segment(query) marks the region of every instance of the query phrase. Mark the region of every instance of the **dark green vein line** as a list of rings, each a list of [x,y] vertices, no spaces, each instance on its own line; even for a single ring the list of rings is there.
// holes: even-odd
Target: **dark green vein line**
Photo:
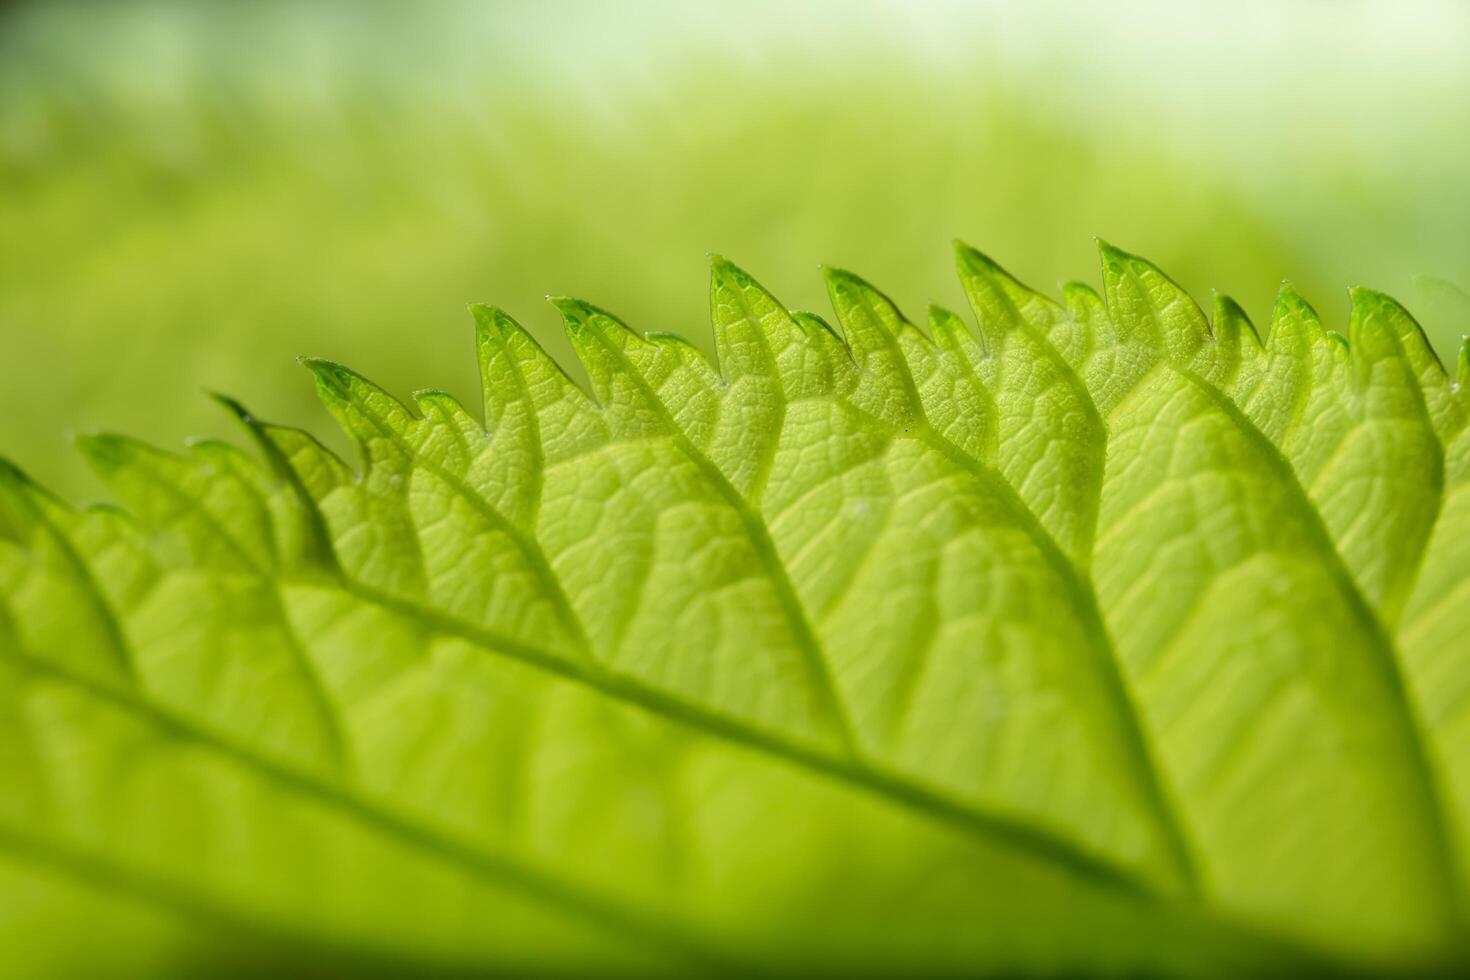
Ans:
[[[146,467],[138,467],[138,473],[163,493],[180,504],[186,512],[196,515],[213,533],[228,545],[248,571],[269,591],[273,611],[280,624],[293,665],[305,680],[309,696],[324,725],[333,762],[344,775],[351,772],[352,763],[340,716],[313,661],[306,654],[292,628],[279,592],[278,577],[263,567],[222,523],[208,510],[169,481],[155,475]],[[111,637],[121,655],[131,663],[136,656],[110,605],[93,576],[87,571],[78,576],[116,627]],[[255,494],[254,488],[241,481],[247,492]]]
[[[1198,894],[1201,879],[1178,809],[1167,792],[1161,768],[1149,748],[1140,711],[1124,677],[1122,667],[1105,624],[1090,579],[1068,558],[1067,554],[1003,476],[934,429],[923,409],[922,399],[897,341],[874,311],[877,334],[882,337],[898,367],[916,422],[906,432],[943,456],[994,495],[1066,586],[1084,627],[1096,647],[1102,681],[1120,719],[1125,747],[1137,767],[1136,778],[1158,825],[1165,850],[1189,893]],[[869,427],[895,433],[892,425],[855,407]],[[1080,382],[1059,355],[1054,355],[1059,373],[1080,387]],[[1081,392],[1084,404],[1093,404],[1083,388]],[[1045,343],[1032,335],[1032,340],[1047,350]]]
[[[352,582],[344,582],[339,587],[366,601],[420,622],[441,635],[454,636],[490,652],[565,678],[703,733],[836,780],[926,816],[1021,849],[1060,864],[1082,877],[1098,881],[1126,893],[1144,896],[1155,894],[1153,888],[1128,870],[1056,834],[1008,816],[979,809],[918,782],[846,755],[838,755],[750,725],[613,672],[579,664]]]
[[[729,969],[738,959],[688,929],[685,924],[639,911],[568,883],[552,873],[446,835],[341,788],[287,767],[219,736],[158,705],[83,678],[45,660],[14,649],[3,655],[22,667],[149,723],[164,737],[196,745],[251,772],[281,790],[304,796],[446,862],[449,867],[465,870],[486,881],[509,887],[548,905],[675,952],[697,962]]]
[[[827,752],[763,730],[614,673],[563,658],[350,579],[333,565],[333,585],[374,605],[423,624],[440,634],[459,638],[489,652],[588,687],[711,736],[767,754],[791,765],[839,780],[859,790],[970,832],[1007,842],[1062,865],[1083,876],[1107,882],[1124,891],[1148,895],[1154,889],[1135,874],[1055,834],[1001,814],[993,814],[947,796],[917,782],[848,757],[835,757]],[[328,533],[313,499],[257,419],[232,405],[274,467],[283,475],[322,536],[326,554],[331,555]]]
[[[1304,523],[1313,538],[1341,592],[1371,642],[1377,666],[1387,686],[1393,711],[1402,728],[1409,765],[1422,797],[1428,829],[1440,859],[1434,863],[1443,902],[1460,923],[1464,921],[1467,909],[1456,871],[1458,863],[1446,817],[1448,810],[1432,765],[1423,726],[1403,676],[1395,646],[1340,555],[1320,513],[1303,488],[1293,467],[1278,447],[1260,431],[1233,401],[1203,378],[1191,372],[1175,368],[1235,424],[1290,489]]]
[[[598,328],[586,323],[586,330],[596,337],[601,347],[639,390],[676,445],[699,470],[711,486],[737,516],[776,595],[816,683],[821,706],[834,724],[847,753],[856,757],[857,749],[852,727],[824,653],[801,600],[781,560],[765,523],[717,466],[691,442],[643,377],[616,346],[607,340]],[[616,329],[628,329],[619,324]]]
[[[591,657],[591,647],[585,628],[540,547],[515,525],[461,479],[419,451],[386,421],[360,401],[353,399],[357,408],[385,438],[410,460],[415,461],[447,485],[481,517],[508,537],[542,583],[562,625],[569,633],[583,655]],[[342,397],[352,398],[349,392]]]

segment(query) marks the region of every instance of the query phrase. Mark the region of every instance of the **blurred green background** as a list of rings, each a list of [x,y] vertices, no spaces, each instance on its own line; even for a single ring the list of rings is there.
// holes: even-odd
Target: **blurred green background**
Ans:
[[[227,390],[265,416],[328,430],[296,354],[341,359],[399,392],[434,385],[476,402],[468,302],[499,302],[562,355],[567,352],[545,293],[575,294],[621,313],[634,327],[678,331],[708,346],[705,254],[716,250],[742,263],[792,306],[822,307],[818,262],[854,268],[917,313],[928,299],[959,306],[948,241],[962,236],[1038,287],[1095,275],[1094,235],[1149,256],[1206,301],[1211,287],[1232,293],[1261,323],[1280,280],[1289,276],[1339,325],[1351,284],[1375,285],[1406,300],[1447,356],[1465,330],[1452,287],[1470,279],[1470,5],[1454,2],[1245,2],[1119,3],[177,3],[12,3],[0,7],[0,449],[61,492],[87,498],[97,490],[67,445],[67,433],[109,427],[170,444],[190,434],[231,431],[201,390]]]

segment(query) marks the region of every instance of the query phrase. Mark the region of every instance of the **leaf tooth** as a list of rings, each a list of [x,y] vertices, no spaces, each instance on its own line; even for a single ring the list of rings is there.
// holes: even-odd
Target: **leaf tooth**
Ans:
[[[1247,380],[1256,374],[1246,366],[1254,364],[1262,353],[1253,327],[1241,307],[1228,296],[1215,291],[1210,329],[1215,341],[1201,348],[1196,369],[1200,375],[1223,390],[1230,387],[1241,377],[1244,368]]]
[[[216,393],[211,396],[244,425],[273,469],[283,478],[294,477],[302,481],[303,488],[312,499],[322,499],[333,488],[352,483],[354,476],[351,466],[312,434],[298,428],[264,421],[233,397]]]
[[[760,300],[760,313],[764,313],[764,306],[769,303],[773,313],[781,314],[786,312],[774,295],[752,275],[725,257],[710,254],[710,298],[723,294],[740,295],[748,300]]]
[[[156,476],[173,482],[197,463],[186,456],[154,445],[131,436],[104,430],[96,432],[79,434],[74,440],[75,446],[104,482],[110,482],[118,476],[140,466],[150,466]],[[200,446],[208,454],[211,440],[190,440],[190,446]]]
[[[592,338],[600,339],[600,324],[596,323],[597,311],[592,305],[574,298],[548,295],[546,300],[555,308],[562,318],[564,331],[578,350]],[[629,330],[624,332],[631,338],[633,332]]]
[[[1253,324],[1241,306],[1228,295],[1217,293],[1215,297],[1212,325],[1212,332],[1217,342],[1228,349],[1235,351],[1248,358],[1260,353],[1262,348],[1259,336]]]
[[[703,352],[691,340],[676,332],[659,330],[645,332],[641,338],[650,346],[664,349],[670,352],[682,363],[699,371],[707,376],[713,376],[717,373]]]
[[[456,429],[482,431],[481,427],[467,409],[452,395],[440,389],[420,389],[413,393],[413,401],[423,419],[452,426]]]
[[[648,343],[619,319],[585,301],[567,297],[548,297],[548,301],[561,313],[566,334],[593,383],[594,390],[605,405],[608,384],[611,377],[628,371],[627,354]]]
[[[1422,378],[1407,343],[1409,337],[1419,332],[1418,326],[1403,308],[1383,294],[1361,287],[1350,289],[1351,309],[1349,327],[1349,343],[1354,384],[1361,390],[1371,379],[1386,370],[1388,383],[1397,388],[1411,387],[1419,390]],[[1432,360],[1442,383],[1448,383],[1436,358],[1426,352],[1425,356]]]
[[[976,338],[967,325],[957,314],[936,304],[931,304],[928,310],[928,320],[931,334],[939,346],[943,349],[976,359],[987,355],[980,349]]]
[[[642,337],[615,315],[586,301],[575,298],[554,296],[547,299],[561,314],[568,333],[579,334],[594,333],[605,341],[617,340],[622,344],[639,344],[644,342]]]
[[[922,400],[914,380],[915,369],[924,374],[924,363],[937,352],[931,340],[906,320],[891,300],[860,277],[844,270],[823,268],[830,299],[855,364],[853,396],[865,410],[896,425],[906,425],[923,416]]]
[[[476,324],[477,334],[494,336],[502,339],[520,329],[519,324],[502,308],[495,304],[479,303],[471,303],[468,308]]]
[[[453,472],[459,472],[468,467],[488,441],[484,427],[451,395],[438,389],[422,389],[413,393],[413,402],[422,418],[419,451],[442,454],[440,462]]]
[[[711,254],[709,258],[710,264],[710,279],[712,298],[723,292],[769,301],[774,312],[782,313],[786,312],[773,295],[745,270],[722,255]]]
[[[1089,284],[1075,280],[1063,283],[1062,288],[1063,297],[1069,313],[1074,319],[1085,321],[1101,315],[1105,312],[1105,304],[1099,293]]]
[[[1349,322],[1356,322],[1360,317],[1380,320],[1396,342],[1423,387],[1448,387],[1449,381],[1448,374],[1419,322],[1408,310],[1390,296],[1367,287],[1355,287],[1349,291],[1352,310]]]
[[[216,440],[195,440],[191,456],[181,455],[117,433],[103,432],[78,436],[76,446],[100,478],[146,529],[176,536],[195,562],[257,573],[276,565],[275,546],[266,495],[269,477],[253,458]]]
[[[1313,347],[1327,343],[1327,332],[1316,310],[1290,281],[1283,281],[1274,302],[1271,325],[1265,343],[1266,352],[1272,355],[1282,355],[1304,360],[1308,358]]]
[[[992,355],[987,352],[965,320],[953,311],[932,303],[928,311],[929,326],[937,347],[966,364],[974,382],[982,391],[985,397],[989,398],[996,383],[997,364]]]
[[[816,393],[829,394],[835,389],[840,389],[857,375],[858,366],[853,353],[838,329],[820,315],[805,311],[790,311],[790,316],[798,331],[804,350],[815,353],[815,357],[805,357],[797,362],[799,370],[783,381],[787,386],[788,398],[800,398]]]
[[[1455,386],[1456,392],[1462,401],[1470,400],[1470,335],[1464,335],[1461,339],[1461,343],[1457,360],[1457,370]]]
[[[569,338],[590,379],[594,393],[602,404],[602,418],[608,429],[639,437],[674,430],[702,447],[710,436],[722,380],[699,351],[688,343],[676,344],[665,337],[644,338],[610,313],[577,299],[551,299],[562,313]],[[668,390],[674,391],[671,401],[665,401]]]
[[[855,353],[888,349],[889,342],[908,332],[923,339],[924,334],[905,318],[893,300],[862,277],[842,269],[826,267],[823,271],[830,297],[846,336]]]
[[[297,505],[293,517],[299,519],[304,533],[301,542],[301,557],[305,566],[316,566],[340,575],[340,568],[331,534],[319,505],[333,490],[353,483],[354,474],[348,465],[310,434],[295,428],[267,423],[257,417],[236,399],[216,393],[212,396],[243,425],[255,443],[269,468],[294,497]]]
[[[710,256],[710,310],[720,371],[730,381],[747,375],[774,375],[780,380],[788,395],[793,396],[799,386],[794,385],[790,367],[783,369],[781,353],[798,341],[808,338],[806,332],[780,301],[749,274],[722,256]]]
[[[1001,336],[1018,325],[1019,312],[1007,286],[1018,288],[1020,284],[985,254],[957,239],[954,243],[956,267],[979,328],[978,341],[988,358],[999,348]]]
[[[955,239],[952,243],[958,270],[962,275],[969,274],[1000,278],[1016,282],[999,264],[977,248],[959,239]]]
[[[484,427],[489,432],[500,431],[511,413],[511,426],[519,430],[527,429],[538,414],[558,404],[575,416],[588,416],[596,410],[585,391],[521,324],[498,307],[478,303],[470,308],[476,323],[476,344],[484,410]],[[540,453],[539,434],[528,433],[538,444],[534,450]]]
[[[1116,346],[1116,333],[1107,312],[1105,302],[1097,291],[1090,285],[1077,281],[1069,281],[1062,284],[1063,298],[1069,317],[1084,327],[1091,347],[1095,349],[1107,349]]]
[[[1100,239],[1098,245],[1101,260],[1107,309],[1120,338],[1124,340],[1135,325],[1144,325],[1144,339],[1176,364],[1189,365],[1210,335],[1209,323],[1199,306],[1186,290],[1151,262]]]
[[[221,406],[233,417],[243,424],[248,431],[254,432],[257,427],[265,424],[246,407],[241,401],[225,393],[215,391],[211,391],[207,393],[211,399]]]
[[[652,382],[658,374],[682,372],[694,378],[700,389],[709,392],[717,392],[724,387],[725,383],[702,350],[684,336],[675,332],[659,330],[646,332],[642,337],[649,355],[647,364],[636,362],[632,365],[648,381]],[[657,371],[649,371],[655,365],[659,366]]]
[[[737,265],[723,256],[712,252],[709,256],[712,288],[732,288],[743,290],[757,285],[752,277]]]
[[[136,516],[110,501],[91,502],[81,507],[75,507],[38,482],[14,461],[0,455],[0,539],[10,538],[14,540],[27,539],[36,531],[54,534],[65,534],[77,518],[85,515],[106,514],[109,520],[120,522],[132,530],[142,530]]]
[[[144,452],[152,449],[139,440],[117,433],[103,431],[76,435],[74,442],[75,446],[89,464],[105,481],[122,469],[137,462]],[[167,455],[161,450],[152,450],[160,455]]]
[[[476,348],[480,358],[483,374],[487,352],[511,349],[523,342],[539,348],[538,344],[520,324],[500,307],[487,304],[471,304],[470,311],[476,325]]]
[[[792,320],[801,330],[804,336],[813,340],[822,341],[830,339],[845,348],[845,344],[839,332],[824,318],[818,314],[807,311],[791,311]]]
[[[349,368],[328,360],[317,358],[304,358],[300,361],[314,376],[319,397],[347,434],[356,441],[367,459],[371,458],[371,447],[380,444],[384,438],[383,425],[404,438],[411,436],[416,420],[408,408],[398,399]]]
[[[256,488],[263,497],[268,496],[272,488],[269,475],[250,454],[230,443],[215,437],[194,437],[184,441],[189,451],[188,461],[203,467],[206,477],[212,477],[219,473],[228,473]]]
[[[954,244],[956,268],[979,325],[982,343],[991,354],[998,349],[1002,334],[1028,324],[1043,335],[1054,324],[1066,318],[1066,313],[1060,304],[1025,285],[988,256],[958,239]]]

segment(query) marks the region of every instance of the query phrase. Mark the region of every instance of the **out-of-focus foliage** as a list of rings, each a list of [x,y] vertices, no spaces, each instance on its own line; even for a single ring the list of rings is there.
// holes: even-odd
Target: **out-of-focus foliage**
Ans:
[[[695,282],[705,253],[716,249],[771,277],[794,302],[814,304],[810,277],[795,274],[816,258],[871,274],[904,298],[955,300],[940,235],[979,240],[1040,282],[1086,266],[1088,236],[1102,235],[1158,257],[1198,296],[1218,286],[1262,314],[1285,273],[1341,315],[1348,285],[1363,283],[1403,292],[1411,274],[1470,280],[1467,209],[1470,14],[1453,4],[893,4],[739,4],[344,4],[134,2],[101,4],[21,3],[0,14],[0,384],[3,448],[61,487],[87,487],[57,431],[111,425],[173,437],[216,429],[217,419],[198,388],[227,388],[279,413],[303,413],[292,357],[342,353],[398,391],[432,378],[466,393],[464,304],[492,298],[550,333],[544,292],[578,293],[615,307],[648,326],[685,330],[703,315]],[[1442,353],[1463,328],[1435,326]]]

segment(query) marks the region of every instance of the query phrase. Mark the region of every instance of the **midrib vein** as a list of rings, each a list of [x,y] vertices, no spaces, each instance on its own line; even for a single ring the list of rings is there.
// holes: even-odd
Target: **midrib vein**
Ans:
[[[924,414],[918,391],[895,340],[883,326],[877,327],[900,367],[900,380],[915,407],[916,423],[911,433],[993,491],[1072,591],[1085,628],[1099,647],[1109,697],[1114,700],[1125,730],[1123,739],[1139,768],[1141,787],[1154,813],[1168,856],[1190,894],[1198,891],[1198,875],[1180,818],[1163,785],[1161,773],[1147,746],[1140,715],[1125,682],[1088,578],[1082,577],[1054,540],[1008,484],[985,465],[934,431]],[[588,329],[663,422],[676,442],[725,494],[742,517],[767,543],[774,572],[786,586],[805,625],[806,619],[763,522],[753,514],[717,468],[692,445],[643,378],[617,347],[592,326]],[[906,792],[899,794],[917,805],[916,792],[938,807],[928,811],[937,815],[949,812],[957,804],[914,781],[868,764],[849,751],[850,760],[838,760],[781,738],[786,747],[808,756],[807,764],[874,789],[901,784]],[[1054,832],[1040,830],[1013,817],[1002,817],[960,804],[968,813],[967,823],[981,818],[994,829],[1006,833],[1021,831],[1026,838],[1047,848],[1058,845],[1094,864],[1098,859],[1093,852]],[[836,704],[836,689],[813,637],[813,652]],[[893,434],[891,425],[852,405],[870,424]],[[643,693],[668,698],[663,693],[648,689]],[[1123,872],[1138,885],[1142,882],[1131,872]],[[1122,869],[1108,861],[1112,873]],[[1074,379],[1065,363],[1060,368]]]
[[[71,688],[149,724],[163,737],[189,742],[249,771],[281,791],[306,797],[342,815],[440,859],[450,867],[495,884],[504,885],[552,906],[709,963],[729,963],[730,957],[690,930],[687,923],[653,915],[578,887],[559,876],[508,855],[495,853],[482,846],[469,844],[347,790],[280,763],[214,733],[183,716],[137,696],[99,684],[17,648],[2,654],[26,670]],[[119,873],[142,879],[141,871],[119,867]],[[0,831],[0,844],[10,835]],[[198,889],[188,895],[192,902]]]
[[[1002,812],[994,812],[957,799],[910,778],[869,763],[850,753],[834,754],[728,716],[588,662],[578,662],[478,627],[461,619],[356,582],[338,570],[331,585],[364,601],[418,622],[442,635],[455,636],[489,653],[562,677],[625,703],[675,721],[726,742],[738,745],[810,772],[832,778],[865,793],[985,839],[1018,848],[1127,895],[1156,895],[1156,888],[1133,871],[1063,836]],[[297,498],[314,509],[309,497]]]
[[[923,816],[957,826],[964,831],[1024,849],[1090,877],[1109,882],[1128,892],[1151,893],[1156,889],[1132,871],[1060,835],[999,812],[991,812],[972,803],[959,801],[922,783],[844,753],[841,757],[753,725],[603,668],[592,662],[575,662],[538,647],[520,642],[457,617],[354,581],[339,568],[333,568],[333,585],[368,603],[419,622],[441,635],[457,637],[487,652],[582,685],[621,702],[677,722],[715,738],[771,756],[797,768],[834,779]],[[291,485],[301,506],[321,518],[313,498],[288,467]],[[260,442],[268,454],[278,453],[266,438]]]

